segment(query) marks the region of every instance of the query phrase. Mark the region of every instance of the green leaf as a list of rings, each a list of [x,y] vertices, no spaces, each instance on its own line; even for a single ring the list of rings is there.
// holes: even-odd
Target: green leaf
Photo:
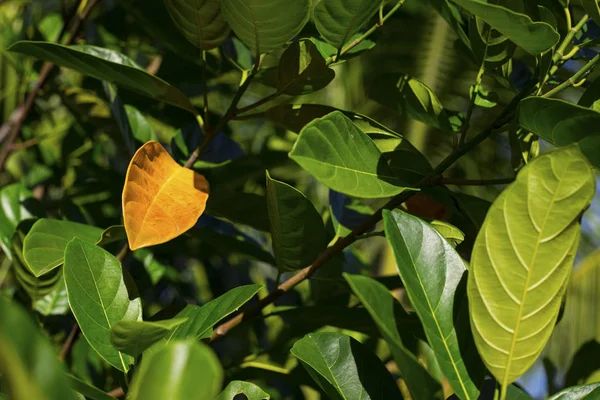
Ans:
[[[558,32],[549,24],[542,22],[535,22],[528,16],[495,4],[487,3],[481,0],[451,0],[473,14],[507,37],[517,45],[533,55],[537,55],[546,52],[557,44],[560,38]]]
[[[580,231],[579,216],[590,203],[595,191],[594,175],[589,165],[575,145],[542,154],[524,167],[519,173],[516,180],[501,193],[490,209],[473,248],[468,285],[471,325],[477,347],[488,369],[504,387],[516,380],[536,361],[549,337],[557,318],[579,240]]]
[[[51,291],[42,297],[34,301],[33,306],[34,309],[41,314],[46,316],[51,315],[65,315],[69,310],[66,288],[63,279],[59,279],[53,287]]]
[[[12,45],[8,50],[38,58],[66,68],[70,68],[100,80],[107,81],[190,112],[196,114],[195,108],[187,97],[178,89],[142,69],[129,58],[112,50],[89,45],[67,46],[47,42],[21,41]]]
[[[165,0],[165,5],[175,25],[190,42],[203,50],[209,50],[219,46],[228,37],[230,29],[221,11],[221,0]]]
[[[314,7],[314,19],[317,29],[324,39],[337,49],[339,49],[370,20],[377,11],[383,0],[322,0]]]
[[[418,218],[398,210],[393,211],[385,210],[383,216],[386,236],[395,256],[397,268],[411,303],[422,323],[429,343],[433,350],[442,372],[447,378],[450,385],[460,399],[476,399],[479,393],[479,387],[484,377],[484,368],[476,353],[468,350],[473,348],[472,338],[468,329],[466,299],[464,292],[464,285],[466,270],[460,257],[448,242],[432,227]]]
[[[595,111],[600,112],[600,79],[597,78],[589,85],[581,96],[577,104],[581,106],[590,108]]]
[[[126,233],[125,229],[123,225],[114,225],[105,229],[100,235],[100,239],[94,243],[100,246],[103,246],[107,244],[127,239]]]
[[[40,215],[37,202],[30,191],[20,183],[16,183],[3,187],[0,191],[0,245],[7,256],[12,259],[11,247],[11,242],[17,226],[19,222],[25,219],[32,218]]]
[[[348,336],[339,333],[327,332],[309,334],[294,344],[291,353],[301,361],[303,366],[324,391],[330,399],[342,399],[346,400],[359,399],[403,399],[392,376],[379,359],[359,342]]]
[[[592,400],[598,398],[600,395],[600,383],[592,383],[590,384],[571,387],[563,390],[550,397],[548,400]]]
[[[321,216],[310,201],[300,191],[285,183],[272,179],[267,171],[266,177],[267,203],[269,214],[274,255],[278,269],[282,271],[291,271],[301,269],[312,263],[318,255],[327,245],[327,236]]]
[[[2,378],[2,389],[7,391],[10,399],[30,399],[67,400],[76,399],[75,395],[69,386],[66,378],[64,366],[58,361],[56,353],[47,338],[22,307],[0,296],[0,351],[0,374]]]
[[[297,35],[308,21],[310,12],[310,0],[297,0],[293,1],[285,0],[221,0],[221,6],[223,14],[237,36],[256,54],[266,53],[282,47],[287,42]]]
[[[258,386],[252,383],[248,382],[233,380],[235,381],[231,381],[223,391],[215,400],[232,400],[236,398],[239,394],[243,394],[246,400],[262,400],[271,398],[269,394],[265,392]]]
[[[309,40],[299,40],[291,44],[283,53],[280,59],[277,69],[277,76],[276,87],[280,93],[291,95],[300,95],[310,93],[326,87],[335,77],[335,72],[327,66],[326,62],[313,43]]]
[[[395,176],[372,139],[353,124],[351,120],[339,111],[335,111],[322,118],[316,119],[303,128],[289,156],[322,183],[336,191],[361,198],[380,198],[395,195],[405,190],[408,183]]]
[[[359,43],[344,53],[339,60],[336,58],[334,63],[344,62],[345,60],[359,55],[362,53],[375,47],[376,43],[371,40],[363,38]],[[321,55],[328,61],[332,60],[337,54],[337,49],[333,46],[325,41],[319,39],[315,37],[312,37],[308,39],[314,44]],[[353,35],[347,42],[352,43],[360,38],[362,35],[360,32]]]
[[[169,344],[155,353],[144,354],[144,358],[139,369],[135,374],[129,389],[127,398],[133,400],[186,400],[190,399],[205,400],[213,400],[218,394],[221,389],[223,378],[223,370],[217,357],[208,346],[193,339],[183,341],[177,341]]]
[[[158,141],[158,138],[152,127],[146,118],[138,109],[134,107],[129,105],[124,106],[131,133],[135,139],[142,143],[145,143],[149,141]]]
[[[25,238],[23,246],[23,255],[27,265],[36,277],[40,276],[63,264],[65,249],[68,242],[74,238],[78,238],[92,243],[96,243],[103,233],[102,229],[89,225],[82,224],[64,220],[57,220],[44,218],[37,221],[33,226]]]
[[[122,320],[117,322],[112,326],[110,336],[112,344],[117,350],[135,357],[139,355],[146,349],[163,338],[167,334],[178,326],[187,321],[187,318],[174,318],[174,319],[155,321],[140,321],[130,320],[132,321]]]
[[[398,368],[411,394],[413,399],[432,399],[439,398],[442,392],[441,386],[423,367],[415,356],[405,346],[397,327],[394,312],[394,307],[402,307],[399,303],[384,285],[369,277],[344,273],[344,277],[356,295],[368,311],[379,329],[383,337],[388,344]]]
[[[430,221],[430,225],[434,228],[454,247],[455,247],[464,241],[465,237],[464,233],[462,232],[456,227],[446,222],[437,220]]]
[[[600,129],[600,113],[593,110],[570,103],[563,100],[537,97],[529,97],[520,102],[518,114],[519,124],[524,128],[543,138],[556,146],[565,146],[577,142],[582,152],[594,166],[600,167]]]
[[[410,117],[418,120],[426,124],[447,132],[452,132],[453,130],[449,117],[438,98],[427,85],[417,79],[405,75],[398,83],[399,90],[404,102],[403,106]]]
[[[598,0],[580,0],[580,2],[584,9],[587,14],[597,23],[600,21],[600,5]]]
[[[111,396],[99,389],[83,381],[75,376],[69,374],[68,377],[71,388],[82,395],[84,395],[87,399],[96,400],[115,400],[115,397]]]
[[[111,365],[126,373],[133,362],[133,358],[121,353],[112,346],[110,330],[120,320],[131,321],[141,320],[141,298],[130,299],[135,293],[128,282],[120,263],[114,256],[94,244],[75,238],[68,243],[65,250],[64,278],[70,307],[86,339],[94,350]]]

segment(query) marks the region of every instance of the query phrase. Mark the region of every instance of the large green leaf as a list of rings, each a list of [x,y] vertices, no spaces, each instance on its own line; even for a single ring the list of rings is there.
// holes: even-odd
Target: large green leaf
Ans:
[[[127,372],[134,359],[116,350],[111,343],[111,328],[120,320],[132,321],[141,320],[142,311],[140,298],[130,299],[136,294],[124,272],[119,261],[108,252],[93,244],[80,239],[76,238],[68,243],[65,250],[64,277],[70,306],[84,336],[95,351],[110,364],[121,371]]]
[[[25,238],[23,245],[23,255],[27,265],[36,277],[40,276],[63,264],[65,249],[68,242],[74,238],[79,238],[92,243],[97,242],[103,233],[103,229],[89,225],[82,224],[64,220],[44,219],[37,220]]]
[[[566,148],[550,151],[534,159],[520,171],[515,182],[508,186],[494,202],[487,215],[473,248],[468,285],[471,326],[477,347],[488,369],[504,387],[513,382],[532,366],[548,340],[557,318],[579,240],[580,231],[579,216],[590,203],[595,191],[594,175],[588,163],[575,145]]]
[[[67,400],[76,399],[75,395],[69,386],[66,377],[64,367],[57,359],[57,355],[46,336],[21,306],[13,303],[3,297],[0,297],[0,348],[0,374],[2,378],[2,387],[8,392],[10,399],[30,399]]]
[[[358,32],[373,16],[377,11],[383,0],[322,0],[315,6],[314,13],[314,19],[317,29],[324,39],[337,49],[338,49],[348,42],[352,35]]]
[[[322,118],[316,119],[303,128],[290,154],[291,158],[325,185],[336,191],[362,198],[381,198],[397,194],[405,190],[409,183],[399,177],[395,176],[381,152],[371,138],[357,127],[341,112],[335,111]]]
[[[531,54],[536,55],[543,53],[547,51],[557,44],[560,37],[557,31],[550,25],[544,22],[535,22],[527,15],[515,12],[507,8],[480,0],[451,0],[473,14],[507,37],[516,44]]]
[[[442,392],[441,385],[431,376],[414,355],[405,346],[397,327],[394,312],[394,307],[401,307],[399,303],[384,285],[369,277],[357,275],[344,274],[345,279],[367,310],[377,325],[382,335],[388,344],[401,374],[414,400],[439,398]]]
[[[174,319],[155,321],[132,321],[122,320],[115,323],[111,329],[111,344],[118,350],[131,356],[136,357],[153,344],[159,341],[167,334],[175,328],[185,322],[187,318],[174,318]]]
[[[249,400],[262,400],[271,398],[269,394],[265,392],[258,386],[254,384],[249,382],[239,381],[231,381],[219,396],[214,400],[232,400],[238,397],[239,393],[245,395],[244,399]]]
[[[202,50],[209,50],[218,46],[228,37],[230,28],[221,11],[221,0],[164,0],[167,9],[176,26],[187,39]]]
[[[537,97],[529,97],[520,102],[518,114],[519,123],[523,128],[528,130],[557,146],[564,146],[574,143],[578,143],[581,150],[594,166],[600,167],[600,113],[588,108],[582,107],[562,100]]]
[[[254,53],[265,53],[280,48],[288,41],[298,34],[308,21],[310,12],[310,0],[221,0],[221,6],[223,14],[236,34]]]
[[[11,242],[17,226],[19,222],[25,219],[32,218],[39,216],[37,210],[37,201],[29,190],[20,183],[16,183],[3,187],[0,191],[0,245],[7,257],[12,258],[11,247]]]
[[[469,331],[466,298],[464,291],[466,269],[460,257],[451,245],[432,227],[418,218],[398,210],[393,211],[385,210],[383,215],[386,237],[393,250],[397,267],[412,305],[422,322],[429,344],[433,350],[442,372],[447,378],[450,385],[460,399],[476,399],[479,393],[479,387],[484,377],[484,369],[477,355],[473,350],[472,337]]]
[[[348,336],[339,333],[329,332],[320,332],[309,334],[294,344],[291,353],[300,360],[313,379],[317,382],[330,399],[342,399],[346,400],[359,399],[403,399],[392,376],[379,359],[359,342]]]
[[[290,271],[300,269],[310,265],[327,245],[327,237],[324,224],[320,214],[313,205],[300,191],[285,183],[272,179],[267,172],[266,180],[267,196],[267,203],[269,214],[274,255],[278,269],[285,271]]]
[[[107,81],[183,109],[196,115],[195,107],[181,91],[162,80],[150,74],[141,68],[130,59],[124,55],[111,50],[95,46],[81,45],[65,46],[49,42],[21,41],[11,46],[8,50],[42,59],[63,67],[70,68],[100,80]]]
[[[578,386],[570,387],[563,390],[550,397],[548,400],[592,400],[596,399],[600,397],[600,383],[592,383],[590,384],[582,385]]]
[[[134,400],[162,400],[166,399],[175,400],[213,400],[220,392],[223,379],[223,370],[217,357],[211,349],[206,345],[193,339],[183,341],[177,341],[169,344],[155,353],[144,353],[144,357],[140,367],[136,372],[129,388],[127,399]]]

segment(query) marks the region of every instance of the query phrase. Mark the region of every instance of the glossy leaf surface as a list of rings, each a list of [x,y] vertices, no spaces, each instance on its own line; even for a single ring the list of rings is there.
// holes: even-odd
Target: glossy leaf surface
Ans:
[[[535,22],[527,15],[515,12],[507,8],[495,4],[487,3],[481,0],[451,0],[473,14],[507,37],[516,44],[531,54],[536,55],[543,53],[556,45],[559,39],[558,32],[550,25],[544,22]]]
[[[395,176],[379,150],[371,138],[354,125],[352,121],[339,111],[335,111],[322,118],[317,119],[311,122],[303,128],[290,154],[291,158],[321,182],[333,190],[354,196],[365,198],[379,198],[394,195],[403,191],[408,183]]]
[[[56,220],[43,218],[34,223],[31,229],[25,238],[23,245],[23,254],[27,265],[36,277],[38,277],[61,265],[64,260],[64,253],[68,242],[74,238],[79,238],[88,242],[95,243],[101,237],[103,230],[97,227],[64,220]]]
[[[209,50],[218,46],[227,38],[230,30],[229,26],[221,12],[220,0],[165,0],[166,7],[175,25],[186,38],[192,43],[203,50]]]
[[[10,51],[32,56],[66,68],[70,68],[98,79],[116,84],[163,102],[178,107],[195,114],[195,109],[187,97],[180,91],[166,82],[150,74],[141,68],[130,59],[124,55],[108,49],[88,45],[72,46],[65,46],[48,42],[20,41],[10,47]]]
[[[461,258],[451,245],[432,227],[420,219],[404,212],[384,210],[383,216],[386,236],[395,256],[398,271],[412,305],[423,324],[426,336],[439,364],[441,370],[450,385],[460,399],[477,399],[479,392],[479,386],[483,380],[484,368],[473,348],[472,338],[466,324],[468,320],[466,298],[464,291],[464,283],[466,270]]]
[[[223,379],[223,370],[217,357],[209,346],[191,339],[184,341],[177,341],[169,344],[155,353],[146,353],[139,369],[136,373],[130,386],[127,398],[133,400],[162,400],[166,399],[179,400],[213,400],[219,393]]]
[[[301,269],[312,263],[327,244],[327,238],[325,228],[321,216],[314,206],[300,191],[285,183],[272,179],[267,172],[267,203],[269,214],[273,247],[277,267],[283,271],[288,271]]]
[[[494,202],[487,215],[473,248],[468,285],[471,326],[477,347],[487,367],[500,383],[505,386],[516,380],[534,363],[549,338],[557,318],[579,240],[580,230],[578,217],[590,203],[595,191],[594,177],[588,162],[574,145],[566,148],[545,153],[535,159],[520,171],[515,182],[508,186]]]
[[[384,285],[369,277],[357,275],[344,274],[344,277],[356,295],[368,311],[389,346],[400,373],[414,399],[435,399],[441,394],[442,388],[420,363],[414,354],[405,347],[396,323],[394,308],[401,308],[400,304]]]
[[[83,334],[91,346],[98,354],[110,364],[121,371],[127,372],[134,359],[122,353],[115,349],[111,343],[110,337],[111,329],[119,320],[134,321],[141,319],[141,301],[138,297],[131,301],[129,297],[134,295],[132,287],[128,288],[126,283],[121,265],[115,257],[101,248],[91,243],[76,238],[70,241],[65,250],[64,277],[70,306]]]
[[[184,233],[192,227],[204,211],[209,191],[209,185],[205,178],[201,175],[176,163],[163,147],[158,142],[148,142],[137,151],[131,161],[128,168],[122,198],[124,218],[124,223],[130,248],[133,250],[166,242]]]
[[[228,400],[235,399],[237,395],[243,394],[247,400],[263,400],[271,398],[269,394],[264,391],[258,386],[250,382],[238,381],[237,380],[229,383],[223,391],[215,400]]]
[[[135,357],[142,353],[144,350],[160,340],[167,334],[188,319],[183,318],[175,318],[175,319],[156,321],[130,321],[124,320],[116,322],[111,329],[111,343],[117,350]]]
[[[590,384],[582,385],[578,386],[570,387],[563,390],[550,397],[548,400],[585,400],[583,399],[592,400],[598,398],[600,395],[600,383],[592,383]]]
[[[337,49],[338,49],[348,42],[352,35],[359,31],[373,16],[377,11],[381,4],[381,0],[352,0],[348,1],[340,0],[322,0],[315,6],[314,13],[314,18],[317,29],[324,39]]]
[[[288,41],[298,34],[308,21],[310,12],[310,0],[220,0],[223,14],[236,34],[255,54],[265,53],[282,47]]]
[[[582,152],[594,166],[600,167],[600,113],[596,111],[561,100],[536,97],[530,97],[521,101],[519,108],[519,122],[521,126],[557,146],[566,146],[573,143],[578,143]]]

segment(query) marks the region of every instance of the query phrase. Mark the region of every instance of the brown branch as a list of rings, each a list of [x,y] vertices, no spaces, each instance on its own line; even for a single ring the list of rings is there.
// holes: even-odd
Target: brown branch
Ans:
[[[79,327],[77,323],[74,323],[74,324],[68,336],[65,341],[61,350],[58,357],[59,360],[62,361],[65,359],[78,332],[79,331]]]
[[[49,76],[54,66],[51,62],[45,62],[42,66],[38,80],[24,102],[15,111],[17,114],[9,134],[4,143],[0,155],[0,172],[3,170],[6,160],[13,149],[13,145],[22,127],[25,120],[32,109],[36,99]],[[69,35],[65,43],[67,45],[73,42],[83,22],[89,15],[92,10],[101,0],[91,0],[87,6],[80,15],[74,17],[74,21],[69,32]],[[7,129],[5,126],[1,126],[0,132]],[[13,120],[12,115],[8,122],[9,126]],[[69,23],[65,20],[64,24]]]
[[[117,398],[123,397],[125,394],[122,388],[121,387],[117,387],[119,388],[116,388],[107,393],[110,396]]]
[[[509,184],[513,182],[516,178],[510,178],[490,179],[486,180],[482,179],[478,180],[465,179],[455,178],[443,178],[438,181],[439,184],[446,185],[480,186],[493,185],[500,185]]]

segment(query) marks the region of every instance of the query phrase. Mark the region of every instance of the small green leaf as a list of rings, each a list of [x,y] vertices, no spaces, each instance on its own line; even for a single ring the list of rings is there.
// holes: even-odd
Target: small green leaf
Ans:
[[[190,112],[196,114],[195,108],[187,97],[178,89],[142,69],[129,58],[121,54],[111,50],[99,47],[86,45],[68,46],[45,42],[27,41],[20,41],[10,46],[9,51],[20,53],[38,58],[66,68],[70,68],[100,80],[110,82]]]
[[[441,130],[448,132],[452,132],[453,128],[448,115],[437,97],[427,85],[417,79],[406,76],[401,78],[398,84],[399,89],[404,102],[404,107],[409,116],[422,122]]]
[[[203,50],[209,50],[219,46],[228,37],[230,29],[221,11],[221,0],[195,0],[191,1],[183,0],[164,0],[167,9],[175,25],[190,42]]]
[[[129,105],[124,106],[131,133],[136,140],[142,143],[145,143],[149,141],[158,141],[158,138],[152,127],[146,118],[138,109],[134,107]]]
[[[82,224],[64,220],[57,220],[44,218],[37,221],[33,226],[25,238],[23,245],[23,255],[27,265],[36,277],[40,276],[63,264],[65,249],[68,242],[75,238],[79,238],[92,243],[96,243],[103,234],[102,229],[89,225]]]
[[[310,93],[323,88],[329,84],[335,77],[335,72],[327,66],[325,60],[321,55],[314,44],[309,40],[299,40],[291,44],[283,53],[280,59],[277,69],[277,78],[276,87],[281,93],[291,95],[300,95]]]
[[[524,167],[519,173],[516,180],[503,191],[490,208],[474,246],[471,260],[468,287],[471,326],[477,348],[489,370],[503,387],[515,381],[533,365],[548,340],[557,318],[579,240],[580,233],[579,216],[590,203],[595,191],[594,175],[589,165],[575,145],[542,154]]]
[[[438,231],[454,248],[464,241],[465,237],[464,233],[462,232],[456,227],[449,223],[442,221],[436,220],[430,221],[430,225]]]
[[[577,386],[567,388],[563,390],[548,398],[548,400],[590,400],[597,399],[600,395],[600,382]]]
[[[65,251],[64,277],[70,306],[84,336],[97,353],[110,364],[121,371],[127,372],[134,359],[122,353],[115,349],[111,343],[110,329],[120,320],[131,321],[141,320],[141,301],[138,297],[131,301],[129,297],[135,295],[133,288],[128,289],[129,283],[124,276],[124,272],[119,261],[109,253],[94,244],[76,238],[68,242]]]
[[[99,240],[95,244],[102,246],[111,243],[123,240],[123,241],[127,239],[126,233],[125,229],[123,225],[114,225],[107,228],[102,232]]]
[[[322,118],[316,119],[303,128],[290,154],[291,158],[321,182],[330,188],[336,191],[358,197],[367,198],[379,198],[391,196],[404,191],[409,184],[395,175],[383,157],[381,152],[369,136],[356,127],[351,120],[339,111],[335,111]]]
[[[266,53],[282,47],[287,42],[297,35],[308,21],[310,12],[310,0],[221,0],[221,8],[224,16],[237,36],[256,54]]]
[[[496,106],[499,100],[498,93],[485,90],[482,85],[476,85],[470,87],[470,96],[473,97],[474,95],[474,104],[483,108],[492,108]]]
[[[350,40],[350,38],[362,28],[370,20],[380,7],[382,0],[322,0],[315,6],[314,13],[314,19],[317,29],[324,39],[337,49],[339,49]]]
[[[11,246],[11,242],[17,226],[20,221],[38,216],[40,216],[39,207],[36,200],[28,189],[20,183],[16,183],[3,187],[0,191],[0,245],[7,256],[12,259]]]
[[[99,389],[83,381],[75,376],[69,374],[68,377],[71,388],[88,399],[95,400],[115,400],[115,397],[111,396]]]
[[[2,386],[11,399],[23,399],[76,400],[75,394],[68,385],[63,364],[58,361],[56,352],[45,335],[22,307],[0,296],[0,347],[0,374],[2,378]]]
[[[464,293],[464,285],[466,270],[460,257],[448,242],[432,227],[418,218],[398,210],[393,211],[385,210],[383,216],[386,236],[395,256],[397,268],[411,303],[422,322],[429,343],[436,357],[442,372],[447,378],[450,385],[460,399],[476,399],[479,393],[479,386],[483,380],[485,370],[477,354],[473,350],[472,338],[468,328],[467,318],[466,297]]]
[[[442,392],[441,386],[427,371],[419,362],[417,358],[406,347],[396,324],[394,308],[401,308],[400,304],[393,296],[385,286],[371,278],[365,276],[345,274],[344,277],[356,295],[368,311],[381,332],[383,337],[390,347],[391,351],[400,373],[414,399],[432,399],[439,398]]]
[[[59,279],[53,287],[51,291],[40,298],[34,301],[33,306],[34,309],[41,314],[46,316],[51,315],[64,315],[69,311],[69,307],[64,279]]]
[[[536,55],[546,52],[557,44],[560,37],[557,31],[549,24],[542,22],[535,22],[528,16],[495,4],[487,3],[481,0],[451,0],[455,3],[472,13],[498,31],[507,37],[516,44],[531,54]]]
[[[593,110],[570,103],[563,100],[537,97],[528,97],[520,102],[518,113],[519,124],[524,128],[543,138],[556,146],[565,146],[578,142],[581,151],[595,167],[600,167],[600,154],[598,150],[600,146],[600,113]]]
[[[303,366],[323,390],[329,398],[349,400],[360,399],[403,399],[392,376],[379,359],[359,342],[348,336],[339,333],[327,332],[309,334],[294,344],[291,353],[301,361]]]
[[[264,392],[260,387],[254,384],[249,382],[240,381],[234,380],[236,381],[231,381],[223,391],[215,400],[232,400],[236,398],[239,394],[243,394],[246,400],[261,400],[270,399],[271,397],[268,393]]]
[[[183,341],[176,341],[167,345],[155,353],[144,353],[144,357],[140,367],[135,373],[129,389],[127,398],[131,400],[187,400],[191,399],[202,400],[214,400],[220,391],[223,379],[223,372],[220,362],[210,347],[193,339]]]
[[[112,344],[117,350],[130,355],[136,357],[149,347],[160,340],[167,334],[175,328],[185,322],[188,318],[174,318],[174,319],[155,321],[133,321],[122,320],[117,322],[112,326],[110,335]]]
[[[301,269],[312,263],[318,255],[327,245],[327,237],[324,224],[320,215],[313,205],[301,192],[289,185],[271,178],[267,171],[266,177],[267,199],[274,253],[277,267],[282,271],[291,271]]]

